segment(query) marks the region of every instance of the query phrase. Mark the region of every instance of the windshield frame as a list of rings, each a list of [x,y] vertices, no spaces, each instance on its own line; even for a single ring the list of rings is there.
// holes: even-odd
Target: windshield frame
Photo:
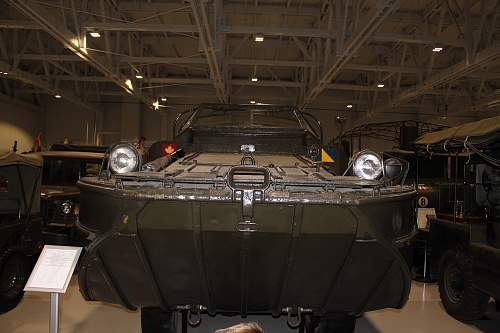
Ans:
[[[200,115],[201,112],[207,110],[212,110],[216,111],[218,109],[233,112],[242,112],[256,110],[256,111],[271,112],[288,112],[297,122],[297,127],[275,126],[260,126],[261,128],[276,129],[304,130],[308,132],[317,139],[317,136],[315,132],[304,118],[300,111],[293,107],[289,106],[265,105],[241,105],[207,104],[202,104],[194,109],[181,128],[178,133],[179,135],[190,128],[196,128],[196,120]],[[230,126],[221,126],[215,125],[214,127],[222,128],[239,127],[238,125]],[[201,125],[200,128],[209,127]],[[247,128],[258,128],[259,126],[252,127]]]

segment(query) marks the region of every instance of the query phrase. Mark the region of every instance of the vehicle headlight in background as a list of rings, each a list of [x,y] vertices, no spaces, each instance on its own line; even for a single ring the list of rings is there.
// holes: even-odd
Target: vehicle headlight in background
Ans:
[[[125,173],[134,171],[138,170],[139,165],[140,161],[140,154],[136,149],[129,145],[118,145],[112,149],[109,156],[109,166],[112,172],[117,173]]]
[[[61,210],[63,214],[68,215],[71,213],[73,206],[72,202],[70,201],[64,201],[61,205]]]
[[[352,165],[353,171],[356,176],[363,179],[369,180],[373,180],[379,177],[382,173],[382,160],[379,155],[373,152],[369,151],[362,151],[355,157]]]
[[[397,158],[390,158],[384,161],[384,178],[388,181],[394,181],[402,178],[404,169],[403,162]]]

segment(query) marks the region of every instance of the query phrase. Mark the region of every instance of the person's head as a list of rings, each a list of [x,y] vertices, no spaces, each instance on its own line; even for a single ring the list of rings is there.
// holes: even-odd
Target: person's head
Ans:
[[[223,329],[218,330],[214,333],[264,333],[264,332],[260,326],[256,323],[242,323],[244,324],[240,324]]]

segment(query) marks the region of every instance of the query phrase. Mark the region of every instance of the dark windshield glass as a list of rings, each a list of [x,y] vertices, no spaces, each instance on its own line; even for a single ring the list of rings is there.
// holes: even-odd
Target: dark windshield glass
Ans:
[[[193,121],[192,126],[209,127],[217,126],[224,127],[230,127],[234,126],[239,127],[243,127],[296,128],[300,130],[301,126],[294,113],[292,110],[279,110],[249,109],[239,109],[225,108],[217,109],[205,108],[198,111]]]
[[[80,177],[97,175],[100,168],[101,160],[71,158],[44,157],[43,170],[43,174],[42,185],[51,185],[70,186],[76,184]]]

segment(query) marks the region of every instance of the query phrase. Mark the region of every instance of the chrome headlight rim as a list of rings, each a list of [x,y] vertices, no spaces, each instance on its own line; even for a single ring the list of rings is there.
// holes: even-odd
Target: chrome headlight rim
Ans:
[[[376,180],[380,178],[383,174],[384,162],[383,158],[377,153],[371,150],[362,150],[355,155],[352,161],[352,171],[358,178],[366,180]],[[375,168],[372,174],[363,171],[363,168],[362,168],[368,157],[373,157],[372,161],[377,162],[373,164]]]
[[[109,170],[114,174],[121,174],[131,172],[139,171],[142,163],[142,159],[141,155],[137,149],[133,145],[124,143],[126,144],[118,144],[114,146],[109,150],[108,161]],[[119,158],[118,154],[126,154],[124,155],[130,154],[126,157],[131,158],[131,164],[129,165],[119,166],[116,160]],[[126,165],[127,161],[123,160],[122,159],[121,163]]]

